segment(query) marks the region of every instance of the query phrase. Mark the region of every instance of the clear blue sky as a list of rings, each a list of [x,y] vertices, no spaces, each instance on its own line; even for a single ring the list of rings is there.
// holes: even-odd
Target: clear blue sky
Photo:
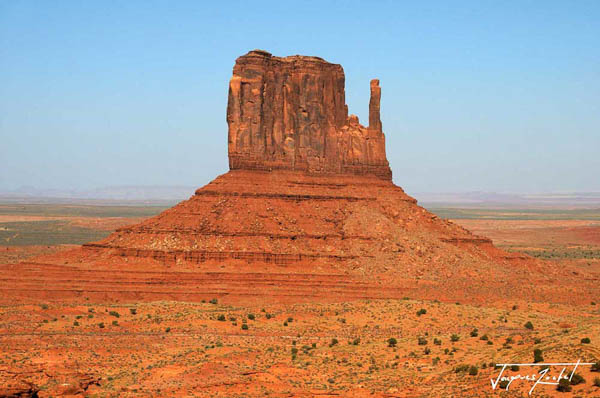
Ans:
[[[0,189],[14,189],[27,185],[39,188],[84,189],[110,185],[202,185],[227,170],[226,125],[225,119],[228,83],[235,58],[257,47],[281,56],[296,54],[318,55],[345,68],[347,101],[350,111],[367,121],[370,78],[382,80],[382,120],[395,182],[410,192],[486,191],[519,192],[600,191],[600,1],[440,1],[340,2],[114,1],[1,1],[0,11]]]

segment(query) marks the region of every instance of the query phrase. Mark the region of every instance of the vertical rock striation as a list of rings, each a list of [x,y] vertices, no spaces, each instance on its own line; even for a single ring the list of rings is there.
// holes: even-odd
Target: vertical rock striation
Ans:
[[[230,169],[265,170],[283,169],[319,173],[372,174],[385,179],[391,179],[391,173],[385,152],[385,139],[379,118],[379,106],[380,90],[377,80],[371,81],[370,125],[368,129],[361,125],[356,116],[349,116],[345,99],[345,78],[343,68],[339,65],[329,63],[320,58],[304,56],[276,57],[265,51],[254,50],[236,60],[229,88],[227,119],[229,130],[228,146]]]

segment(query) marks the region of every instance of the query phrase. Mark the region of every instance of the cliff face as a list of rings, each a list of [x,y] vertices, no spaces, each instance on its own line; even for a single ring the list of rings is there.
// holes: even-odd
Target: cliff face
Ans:
[[[356,116],[349,117],[345,97],[345,78],[343,68],[339,65],[329,63],[318,57],[296,56],[280,58],[263,51],[255,50],[237,59],[230,82],[227,115],[229,134],[228,146],[230,169],[263,170],[285,169],[317,173],[372,174],[385,179],[391,179],[391,173],[385,152],[385,138],[381,128],[379,113],[380,88],[376,79],[371,82],[370,121],[369,129],[360,125]]]

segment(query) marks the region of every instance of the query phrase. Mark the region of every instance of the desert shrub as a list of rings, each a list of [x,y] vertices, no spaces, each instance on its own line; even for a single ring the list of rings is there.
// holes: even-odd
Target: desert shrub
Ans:
[[[137,313],[137,309],[135,308],[130,308],[130,310],[129,310],[131,315],[136,315]]]
[[[508,385],[509,381],[507,380],[501,380],[499,384],[499,388],[502,389],[506,389]]]
[[[442,341],[440,339],[434,338],[433,342],[435,346],[436,345],[441,345],[442,343]]]
[[[242,330],[248,330],[248,325],[245,323],[243,323],[241,327]]]
[[[255,320],[255,315],[251,313],[249,314],[248,315],[248,319],[251,320]]]
[[[397,340],[396,339],[392,337],[393,338],[389,338],[387,341],[389,347],[396,347],[397,344]]]
[[[431,352],[430,348],[426,347],[424,351],[425,356],[426,355],[429,355]]]
[[[557,391],[562,392],[570,392],[572,389],[571,384],[568,379],[561,379],[557,387]]]
[[[534,327],[531,321],[527,321],[524,326],[526,328],[533,331]]]
[[[298,352],[298,348],[294,347],[291,349],[291,353],[294,355],[296,355]]]
[[[600,387],[600,378],[596,377],[594,380],[593,386],[594,385],[596,387]]]
[[[283,326],[288,326],[288,324],[286,320],[283,324]]]
[[[79,322],[75,321],[73,323],[74,326],[79,326],[80,325]]]
[[[311,345],[314,350],[317,346],[317,344],[316,343],[312,343],[312,345]]]
[[[534,357],[534,363],[539,363],[544,361],[544,360],[541,349],[536,349],[533,351]]]
[[[427,345],[428,341],[423,337],[418,337],[418,345]]]
[[[352,341],[352,345],[359,345],[360,341],[360,338],[356,338]]]
[[[169,328],[168,326],[165,330],[166,333],[169,333],[171,330],[170,326]]]
[[[451,336],[451,340],[452,342],[456,342],[460,340],[460,336],[456,334],[452,334]]]
[[[113,320],[112,323],[113,326],[118,326],[119,325],[118,322],[119,321]]]
[[[213,304],[217,304],[218,303],[218,299],[216,298],[214,298],[210,300],[209,303]]]
[[[469,375],[474,376],[478,374],[478,368],[475,366],[470,366],[469,369]]]
[[[573,385],[583,384],[585,383],[585,379],[580,375],[581,374],[575,373],[571,378],[570,382],[572,386]]]
[[[467,372],[469,369],[469,365],[467,364],[462,364],[455,367],[454,372],[456,373],[460,373]]]
[[[98,324],[99,328],[104,328],[105,326],[103,322],[102,322]]]
[[[41,304],[41,309],[46,310],[49,308],[48,304]]]
[[[293,322],[293,318],[292,317],[288,317],[287,320],[288,323],[292,323]]]
[[[224,314],[220,314],[217,319],[219,321],[226,321],[226,318]]]
[[[423,309],[418,310],[416,314],[418,315],[416,316],[420,316],[423,315],[427,313],[426,309],[425,309],[421,308]]]
[[[478,329],[474,328],[476,329],[474,329],[470,332],[470,336],[473,337],[477,337],[478,335]]]
[[[598,362],[594,363],[591,367],[591,371],[594,372],[600,372],[600,362]]]
[[[486,334],[485,334],[481,336],[480,339],[480,340],[484,341],[488,341],[489,339],[488,335]]]
[[[582,338],[581,341],[582,344],[590,344],[591,342],[590,338],[588,337],[584,337],[586,338]]]
[[[509,368],[513,371],[518,371],[520,369],[518,365],[513,365]]]
[[[518,308],[517,305],[513,305],[512,310],[516,310]]]
[[[110,310],[109,315],[119,318],[120,316],[120,314],[116,311],[111,311]]]
[[[272,317],[272,315],[270,313],[266,313],[265,315],[266,319],[271,319]]]
[[[339,343],[338,339],[334,338],[333,338],[330,343],[329,346],[330,347],[332,347],[338,344]]]
[[[534,340],[534,344],[539,344],[543,341],[539,338],[535,338]]]

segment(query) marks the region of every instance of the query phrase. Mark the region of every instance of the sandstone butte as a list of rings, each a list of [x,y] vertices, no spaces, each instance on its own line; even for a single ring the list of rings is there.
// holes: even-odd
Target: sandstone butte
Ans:
[[[369,126],[362,126],[356,116],[349,115],[345,99],[345,75],[342,67],[317,57],[295,56],[280,58],[259,49],[237,58],[230,83],[227,111],[229,171],[196,191],[190,199],[136,225],[121,228],[105,239],[76,249],[42,256],[33,261],[2,267],[2,302],[53,300],[169,300],[199,301],[217,298],[223,302],[247,304],[266,302],[337,301],[366,298],[398,298],[405,297],[478,302],[521,298],[542,301],[584,302],[596,283],[592,276],[572,272],[560,266],[496,248],[489,239],[474,235],[460,226],[431,214],[392,182],[380,116],[381,88],[377,79],[370,81]]]

